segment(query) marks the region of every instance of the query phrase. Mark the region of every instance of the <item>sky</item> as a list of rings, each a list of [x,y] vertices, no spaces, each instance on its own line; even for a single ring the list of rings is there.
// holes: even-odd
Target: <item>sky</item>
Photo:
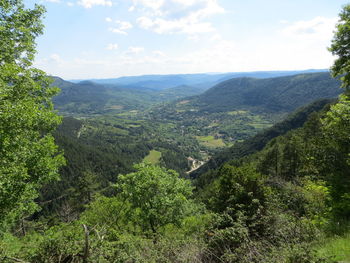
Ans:
[[[330,67],[335,59],[327,49],[330,45],[341,8],[349,2],[342,0],[163,0],[23,0],[26,6],[31,7],[36,3],[44,5],[47,10],[43,22],[45,26],[44,34],[37,39],[37,53],[34,65],[52,75],[68,79],[114,78],[118,77],[151,74],[175,74],[285,70],[322,69]]]

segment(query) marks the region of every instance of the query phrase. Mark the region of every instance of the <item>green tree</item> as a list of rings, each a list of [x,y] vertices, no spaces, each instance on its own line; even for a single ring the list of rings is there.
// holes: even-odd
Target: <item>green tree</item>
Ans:
[[[264,186],[264,179],[262,175],[256,172],[254,168],[250,165],[245,165],[241,167],[237,167],[226,164],[219,170],[219,182],[218,193],[215,202],[214,211],[222,213],[229,213],[232,218],[238,218],[238,214],[243,214],[247,217],[247,221],[254,221],[256,215],[260,214],[266,199],[267,187]]]
[[[52,96],[56,94],[58,90],[50,86],[50,79],[41,71],[31,67],[35,52],[35,38],[42,33],[43,26],[41,22],[41,17],[44,11],[43,7],[37,5],[32,9],[26,9],[21,0],[0,0],[0,7],[0,225],[10,213],[18,216],[22,211],[30,215],[36,208],[33,200],[37,195],[37,191],[41,185],[53,179],[58,177],[58,169],[63,163],[63,157],[59,154],[53,138],[50,134],[60,122],[60,117],[53,111]]]
[[[344,6],[340,14],[339,13],[340,18],[338,22],[332,43],[331,47],[329,49],[332,53],[332,54],[338,56],[334,63],[331,69],[334,77],[341,76],[342,83],[342,87],[346,89],[347,93],[349,93],[350,85],[350,41],[349,43],[350,35],[350,4]]]
[[[350,4],[346,4],[339,15],[340,18],[335,31],[331,46],[329,50],[337,57],[332,67],[332,72],[334,76],[340,76],[342,83],[342,87],[345,88],[345,94],[341,95],[338,103],[332,106],[327,115],[322,121],[326,142],[329,147],[327,157],[329,166],[328,179],[332,186],[332,196],[335,203],[334,212],[343,216],[350,217],[350,207],[349,203],[350,199],[349,189],[350,183],[349,173],[350,159],[350,141],[349,136],[350,128],[350,40]]]
[[[180,225],[182,220],[188,215],[193,207],[193,202],[189,199],[192,194],[192,188],[189,181],[178,177],[180,176],[173,170],[167,170],[161,167],[143,163],[135,166],[137,172],[119,176],[117,186],[120,192],[120,196],[126,201],[130,203],[130,208],[137,213],[137,220],[144,232],[154,234],[158,233],[160,228],[168,224]]]
[[[327,151],[325,155],[326,165],[327,169],[325,174],[328,181],[332,187],[332,191],[331,192],[334,203],[333,212],[338,215],[344,216],[348,218],[350,217],[350,195],[349,191],[350,183],[350,178],[349,174],[350,168],[350,140],[349,136],[350,132],[350,97],[341,94],[339,102],[331,107],[326,116],[322,119],[323,129],[325,137],[324,145],[327,146]]]

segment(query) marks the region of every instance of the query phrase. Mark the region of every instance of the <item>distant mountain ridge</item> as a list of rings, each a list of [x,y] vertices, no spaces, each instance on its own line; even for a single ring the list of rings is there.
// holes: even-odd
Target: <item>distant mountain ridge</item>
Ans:
[[[328,69],[311,69],[307,70],[285,71],[265,71],[243,72],[217,73],[182,74],[158,75],[125,76],[124,77],[104,79],[86,79],[89,81],[100,84],[107,85],[119,85],[131,87],[146,88],[157,90],[161,90],[184,85],[202,88],[204,90],[209,88],[223,81],[233,78],[245,77],[260,78],[270,78],[283,76],[287,76],[305,73],[324,72],[328,72]],[[78,83],[83,80],[72,80],[73,83]]]

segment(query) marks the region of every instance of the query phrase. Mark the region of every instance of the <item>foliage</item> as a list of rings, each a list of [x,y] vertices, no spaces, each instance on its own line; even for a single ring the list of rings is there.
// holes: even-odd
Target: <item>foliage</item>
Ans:
[[[42,6],[35,6],[34,10],[25,9],[21,1],[9,1],[5,0],[0,3],[0,97],[0,224],[10,212],[12,217],[28,216],[37,209],[32,201],[37,195],[37,190],[45,183],[58,178],[58,167],[63,164],[63,157],[59,155],[53,138],[50,134],[61,120],[53,110],[51,98],[58,90],[49,86],[49,80],[42,71],[30,67],[35,53],[35,39],[42,31],[41,17],[44,10]],[[11,212],[17,209],[16,214]]]
[[[327,151],[325,154],[325,158],[327,158],[330,164],[326,167],[324,169],[328,172],[327,179],[332,186],[332,195],[334,202],[334,213],[343,216],[350,217],[350,208],[349,203],[350,197],[349,193],[350,181],[349,173],[350,167],[350,141],[349,137],[350,127],[350,100],[348,96],[342,95],[338,103],[332,106],[330,110],[322,120],[323,129],[325,136]]]
[[[219,186],[212,193],[214,200],[209,206],[218,212],[208,236],[208,256],[215,262],[319,262],[317,256],[312,250],[310,242],[317,237],[319,232],[315,226],[312,215],[319,215],[320,210],[325,206],[324,200],[318,198],[323,190],[319,190],[320,187],[308,182],[304,188],[293,184],[284,182],[281,188],[277,188],[258,173],[254,169],[251,165],[247,164],[240,167],[225,165],[220,169],[220,177],[217,181]]]
[[[343,8],[339,16],[340,17],[334,35],[331,46],[329,49],[332,53],[332,54],[338,56],[334,63],[331,69],[333,77],[340,77],[342,83],[342,87],[345,88],[347,93],[349,92],[350,82],[350,56],[349,51],[348,42],[350,35],[350,29],[349,31],[350,23],[350,5],[348,4],[343,7]]]
[[[35,50],[35,38],[42,33],[43,27],[41,22],[41,18],[45,10],[42,6],[36,5],[34,9],[26,9],[21,0],[2,0],[0,7],[0,56],[1,66],[8,65],[16,65],[23,69],[24,69],[31,65],[34,58]]]
[[[168,224],[179,225],[184,217],[190,213],[194,205],[189,199],[192,192],[192,188],[189,181],[179,178],[177,172],[170,170],[166,170],[158,166],[153,166],[146,164],[135,165],[137,172],[119,176],[116,187],[120,193],[122,199],[130,203],[131,207],[137,214],[137,221],[144,233],[149,233],[154,234],[158,233],[161,228]]]
[[[350,260],[350,250],[349,248],[350,236],[348,232],[340,236],[335,235],[335,236],[328,237],[324,237],[316,246],[317,253],[321,256],[328,259],[332,262],[346,262]]]

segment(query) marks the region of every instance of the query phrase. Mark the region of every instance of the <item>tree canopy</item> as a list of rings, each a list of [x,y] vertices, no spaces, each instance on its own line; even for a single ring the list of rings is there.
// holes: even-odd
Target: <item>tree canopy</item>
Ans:
[[[45,8],[37,5],[32,9],[26,9],[20,0],[2,0],[0,4],[0,224],[7,215],[16,209],[16,213],[27,211],[30,215],[36,207],[32,201],[36,196],[38,187],[58,176],[58,169],[63,163],[63,157],[59,154],[53,138],[50,134],[56,127],[61,120],[53,110],[52,97],[58,90],[50,86],[50,80],[43,71],[31,67],[35,52],[35,38],[42,33],[43,26],[40,20]]]
[[[192,193],[192,188],[189,181],[179,178],[177,173],[172,170],[167,170],[158,166],[154,166],[142,163],[134,167],[138,170],[137,172],[119,176],[119,180],[117,186],[125,200],[129,201],[132,209],[138,210],[139,214],[139,221],[145,231],[157,232],[159,228],[168,224],[179,224],[188,212],[191,205],[189,198]]]
[[[338,56],[334,63],[331,69],[334,77],[340,76],[342,81],[342,87],[346,89],[347,92],[349,92],[350,86],[350,29],[349,31],[350,25],[350,4],[344,6],[343,9],[339,15],[339,20],[334,35],[331,46],[329,49],[332,53],[332,54]]]

